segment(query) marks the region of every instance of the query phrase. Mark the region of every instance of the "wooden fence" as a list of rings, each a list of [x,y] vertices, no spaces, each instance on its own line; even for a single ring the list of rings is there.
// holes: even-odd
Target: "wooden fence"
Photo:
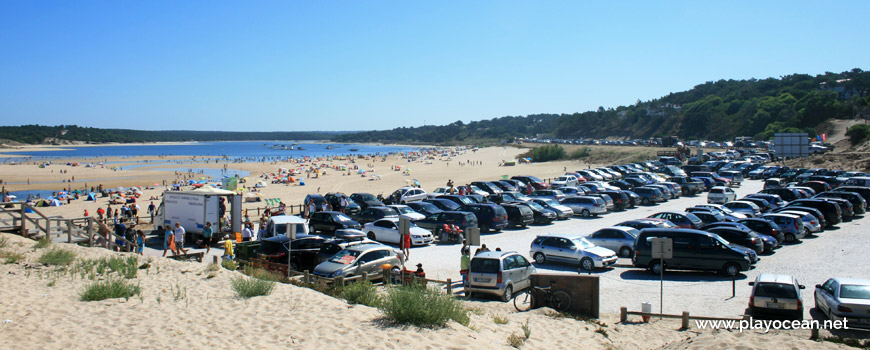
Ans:
[[[682,323],[681,329],[690,329],[690,324],[689,320],[715,320],[736,321],[738,322],[743,320],[743,318],[725,318],[715,317],[695,316],[691,316],[688,311],[683,311],[682,315],[677,315],[653,313],[648,313],[632,311],[628,311],[627,307],[620,307],[620,322],[625,323],[627,320],[629,315],[675,319],[681,319]]]
[[[15,232],[25,237],[33,239],[48,239],[56,242],[77,243],[87,244],[89,246],[102,246],[109,249],[115,249],[123,245],[121,250],[132,251],[135,244],[127,239],[122,235],[118,235],[104,224],[93,217],[84,217],[67,219],[62,217],[56,216],[49,217],[43,214],[36,208],[24,202],[10,202],[0,205],[0,230]]]

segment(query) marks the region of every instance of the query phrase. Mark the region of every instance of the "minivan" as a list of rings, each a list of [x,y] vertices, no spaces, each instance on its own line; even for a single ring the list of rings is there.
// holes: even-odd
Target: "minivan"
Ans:
[[[751,266],[750,258],[744,253],[717,235],[695,229],[642,229],[634,245],[634,255],[631,261],[635,267],[644,268],[655,274],[661,273],[661,269],[704,270],[722,271],[725,275],[735,276],[741,272],[749,270]],[[673,242],[673,258],[665,260],[664,267],[660,260],[652,258],[652,238],[671,238]]]
[[[501,205],[505,210],[508,216],[509,225],[516,227],[522,227],[524,228],[528,225],[534,222],[534,215],[533,211],[529,206],[511,203],[502,203]]]
[[[478,204],[472,204],[463,206],[462,211],[470,212],[475,215],[481,232],[489,232],[491,229],[497,232],[508,226],[508,218],[507,213],[504,208],[499,205],[490,203],[482,203]]]
[[[500,297],[502,301],[510,301],[513,297],[513,293],[528,288],[531,284],[531,275],[536,272],[535,267],[524,257],[516,252],[488,251],[477,254],[471,258],[469,266],[468,283],[466,289],[469,294],[480,293],[495,295]]]

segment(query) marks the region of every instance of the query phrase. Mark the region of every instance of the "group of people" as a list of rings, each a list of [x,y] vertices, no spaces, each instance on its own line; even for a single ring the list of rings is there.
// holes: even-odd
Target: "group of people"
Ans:
[[[119,250],[127,248],[128,242],[136,246],[129,247],[133,251],[140,255],[144,255],[145,235],[143,230],[135,228],[136,224],[131,222],[129,228],[127,225],[127,218],[120,218],[114,226],[114,232],[116,236],[115,243],[115,247]]]
[[[157,233],[158,231],[158,236],[162,230],[164,239],[163,256],[166,256],[167,250],[169,250],[175,255],[180,255],[180,252],[187,255],[187,250],[183,248],[186,232],[183,226],[178,222],[175,223],[175,228],[168,227],[158,226]],[[211,226],[210,222],[207,222],[205,227],[209,230],[209,240],[211,237]],[[206,244],[207,248],[210,244]],[[204,236],[205,234],[205,228],[204,230]]]

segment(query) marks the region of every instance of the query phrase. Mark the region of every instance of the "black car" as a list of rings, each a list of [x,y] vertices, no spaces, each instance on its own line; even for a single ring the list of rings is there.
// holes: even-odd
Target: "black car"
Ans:
[[[467,196],[459,195],[441,195],[435,198],[438,199],[446,199],[452,201],[458,205],[460,206],[464,205],[477,203],[477,201],[471,199]]]
[[[290,269],[295,271],[312,270],[319,263],[317,255],[326,240],[321,237],[313,235],[297,235],[288,248],[289,237],[282,235],[263,239],[260,244],[258,253],[265,256],[268,261],[278,263],[287,264],[288,260],[287,256],[289,248],[292,248],[292,258],[290,262]]]
[[[628,182],[624,180],[615,180],[608,183],[609,185],[617,187],[621,189],[622,190],[632,190],[635,186]]]
[[[720,226],[708,229],[704,231],[718,235],[731,243],[743,246],[753,250],[757,253],[761,253],[765,251],[764,242],[755,232],[747,228],[723,226]]]
[[[558,218],[558,214],[553,210],[545,207],[533,201],[518,201],[513,203],[529,207],[532,210],[535,224],[544,225],[550,224]]]
[[[473,213],[461,211],[444,211],[439,213],[428,216],[424,219],[414,223],[418,226],[427,229],[433,233],[437,237],[439,232],[443,229],[444,224],[456,225],[465,232],[469,228],[478,226],[477,218]]]
[[[773,237],[777,240],[778,244],[781,244],[785,239],[784,233],[780,229],[777,224],[765,219],[757,218],[748,218],[739,220],[736,222],[743,225],[756,232]]]
[[[610,197],[613,202],[614,206],[614,210],[621,211],[627,209],[630,205],[630,200],[629,196],[622,191],[618,190],[607,190],[600,193],[607,195]]]
[[[361,210],[371,206],[384,206],[385,204],[375,196],[371,194],[367,193],[354,193],[350,195],[351,199],[361,207]]]
[[[761,191],[758,193],[767,194],[772,194],[777,195],[785,201],[792,201],[800,198],[799,197],[796,190],[788,188],[769,188]]]
[[[854,215],[855,215],[854,208],[852,204],[849,200],[841,198],[823,197],[813,197],[813,199],[819,199],[837,204],[841,211],[841,218],[844,220],[851,220]]]
[[[355,221],[345,214],[335,211],[325,211],[313,213],[309,219],[309,229],[310,233],[315,233],[319,231],[323,231],[334,235],[335,231],[341,229],[355,229],[359,230],[363,227],[359,222]]]
[[[818,209],[823,215],[826,222],[826,227],[831,227],[840,223],[842,219],[841,216],[842,215],[840,207],[835,203],[830,202],[819,199],[801,199],[790,202],[786,207],[796,207],[794,206],[807,207]]]
[[[364,209],[358,214],[354,216],[351,216],[354,220],[362,224],[375,221],[384,218],[399,218],[399,214],[394,208],[383,206],[377,207],[369,207]]]
[[[304,198],[303,203],[305,207],[309,207],[310,204],[313,203],[316,211],[332,210],[328,205],[329,204],[325,197],[319,194],[309,194]],[[326,209],[323,208],[326,207]]]
[[[847,200],[851,203],[854,214],[864,214],[866,211],[867,204],[865,200],[858,194],[853,192],[839,191],[828,191],[817,194],[814,198],[818,198],[822,197],[827,198],[838,198]]]
[[[503,190],[496,185],[490,182],[480,181],[473,181],[475,182],[471,182],[471,185],[477,186],[478,188],[491,194],[503,192]]]
[[[493,194],[489,195],[487,198],[489,201],[498,204],[500,204],[504,202],[514,202],[520,200],[511,193],[507,192],[501,192],[503,193]]]
[[[343,193],[327,193],[324,197],[325,199],[333,209],[338,210],[341,205],[341,199],[344,198],[347,204],[344,212],[349,215],[358,214],[362,209],[360,205],[356,203],[346,195]]]
[[[415,211],[425,216],[428,216],[444,211],[431,203],[423,201],[418,202],[413,202],[405,204],[411,207]]]
[[[691,211],[691,213],[697,217],[702,221],[704,225],[720,222],[726,222],[723,214],[716,215],[716,213],[709,211],[702,211]]]
[[[510,182],[505,180],[499,180],[497,181],[492,181],[491,183],[500,188],[504,192],[512,192],[521,190],[517,187],[517,186]]]
[[[497,204],[485,203],[473,204],[463,206],[461,210],[467,212],[473,213],[477,218],[478,226],[482,233],[492,230],[497,232],[508,226],[508,217],[504,208]]]
[[[516,227],[522,227],[524,228],[528,225],[534,222],[534,214],[531,208],[525,205],[514,204],[512,203],[502,203],[501,205],[504,209],[508,216],[509,226]]]
[[[837,191],[841,191],[853,192],[858,194],[862,196],[866,201],[870,202],[870,187],[856,186],[840,186],[834,189]]]
[[[458,211],[462,206],[451,200],[442,198],[436,198],[434,199],[428,199],[423,201],[430,203],[434,205],[443,211]]]

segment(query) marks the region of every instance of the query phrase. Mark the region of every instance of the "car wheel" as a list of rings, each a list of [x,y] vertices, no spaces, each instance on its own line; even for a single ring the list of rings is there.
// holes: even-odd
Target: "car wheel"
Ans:
[[[647,198],[643,198],[642,200],[642,204],[646,205],[650,205],[650,200]]]
[[[619,255],[622,257],[626,258],[630,258],[631,256],[632,251],[631,248],[627,247],[622,247],[620,250]]]
[[[590,215],[590,214],[589,210],[585,209],[584,208],[581,212],[581,216],[584,217],[589,217]]]
[[[480,232],[483,233],[489,232],[489,227],[485,225],[481,225],[480,228]]]
[[[511,300],[513,296],[512,291],[512,286],[507,286],[505,289],[504,293],[501,298],[502,301],[506,302]]]
[[[740,273],[740,269],[738,265],[731,263],[727,264],[723,267],[723,273],[727,276],[731,277],[736,276]]]
[[[591,258],[585,257],[584,258],[580,260],[580,264],[581,268],[585,271],[589,271],[593,270],[594,266],[594,263]]]
[[[368,232],[367,237],[369,239],[373,241],[376,241],[376,234],[375,236],[374,232]]]
[[[662,271],[664,268],[660,261],[658,260],[654,260],[656,261],[651,262],[649,266],[649,271],[654,274],[659,274],[663,273]]]
[[[686,189],[684,189],[680,192],[682,192],[682,195],[687,196],[689,195],[689,191]]]
[[[794,234],[790,233],[787,233],[785,237],[786,242],[791,243],[796,243],[797,240]]]
[[[539,253],[535,253],[533,257],[536,263],[541,264],[545,264],[546,262],[546,257],[543,253],[537,252]]]

